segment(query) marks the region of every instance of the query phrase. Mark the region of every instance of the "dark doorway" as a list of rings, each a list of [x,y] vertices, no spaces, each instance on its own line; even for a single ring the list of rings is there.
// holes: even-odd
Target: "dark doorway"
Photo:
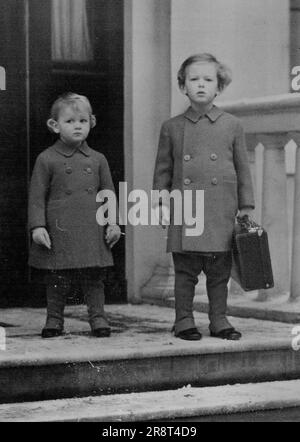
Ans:
[[[124,178],[123,119],[123,0],[85,0],[77,2],[84,10],[84,15],[73,8],[74,3],[69,2],[70,12],[54,10],[64,4],[68,7],[68,0],[61,2],[53,0],[0,0],[1,11],[0,26],[1,47],[0,52],[0,65],[5,67],[7,72],[7,91],[0,91],[0,108],[1,116],[0,133],[1,177],[3,185],[0,190],[1,209],[0,214],[0,233],[1,285],[0,306],[43,305],[44,301],[43,289],[35,283],[27,266],[27,259],[29,242],[26,230],[27,185],[37,155],[54,141],[45,124],[52,103],[58,95],[68,91],[76,92],[89,97],[98,123],[91,133],[88,141],[92,148],[102,152],[108,159],[116,188]],[[126,302],[125,261],[125,245],[122,239],[114,250],[116,266],[108,273],[106,288],[107,302]],[[80,31],[73,33],[77,26]],[[77,20],[84,20],[79,25]]]

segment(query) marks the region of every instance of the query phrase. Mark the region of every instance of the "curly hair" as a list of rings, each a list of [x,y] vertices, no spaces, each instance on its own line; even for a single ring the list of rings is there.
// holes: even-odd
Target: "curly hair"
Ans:
[[[90,116],[90,123],[92,129],[96,124],[96,119],[93,113],[91,104],[87,97],[76,93],[70,92],[66,92],[68,93],[63,94],[56,99],[51,108],[50,117],[47,123],[49,130],[53,132],[52,124],[51,123],[54,119],[56,122],[62,109],[66,107],[71,107],[77,111],[83,108],[87,111]]]
[[[216,65],[217,70],[218,88],[220,92],[224,90],[232,81],[232,74],[230,69],[224,64],[218,61],[216,57],[211,54],[207,53],[196,54],[191,56],[184,61],[179,70],[177,76],[179,86],[182,90],[185,84],[187,68],[191,65],[195,63],[201,62],[212,63]]]

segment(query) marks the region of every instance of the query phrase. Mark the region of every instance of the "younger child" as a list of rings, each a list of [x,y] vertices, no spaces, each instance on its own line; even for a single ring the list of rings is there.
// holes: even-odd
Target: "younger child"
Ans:
[[[114,190],[113,184],[108,164],[104,156],[89,147],[86,141],[90,131],[97,123],[89,101],[86,97],[72,93],[68,93],[58,98],[54,103],[51,110],[51,117],[47,122],[48,128],[60,137],[57,142],[39,155],[34,168],[30,186],[29,205],[29,227],[32,233],[32,245],[28,264],[35,268],[47,270],[47,322],[42,332],[42,337],[47,339],[63,334],[65,298],[73,283],[80,285],[86,300],[92,334],[97,337],[110,337],[110,329],[104,311],[103,267],[114,265],[110,248],[120,239],[120,228],[116,225],[109,225],[106,230],[96,222],[96,213],[99,206],[96,202],[96,196],[100,189]]]
[[[182,65],[178,73],[178,81],[180,89],[189,98],[190,106],[186,112],[167,121],[162,126],[154,176],[153,189],[173,191],[179,189],[183,195],[184,190],[204,190],[204,232],[200,237],[187,236],[184,225],[174,225],[174,216],[171,212],[171,223],[169,228],[167,251],[172,252],[175,269],[175,296],[176,304],[175,337],[188,340],[200,340],[202,336],[195,326],[193,314],[193,301],[199,274],[203,271],[207,278],[207,291],[209,302],[210,336],[231,340],[241,339],[241,333],[234,329],[226,317],[228,285],[231,272],[232,262],[231,256],[232,238],[236,216],[239,210],[239,216],[249,215],[254,207],[254,200],[250,172],[242,127],[238,119],[215,106],[214,100],[232,80],[228,69],[212,55],[204,53],[189,57]],[[166,216],[167,208],[163,207],[162,211]]]

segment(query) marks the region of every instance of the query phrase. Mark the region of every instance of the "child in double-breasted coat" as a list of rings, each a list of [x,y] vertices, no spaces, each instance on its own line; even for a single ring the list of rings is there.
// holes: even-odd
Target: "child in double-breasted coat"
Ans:
[[[63,331],[63,314],[67,292],[74,283],[81,286],[88,306],[89,320],[93,335],[99,337],[109,337],[110,329],[104,311],[103,268],[114,265],[110,248],[119,240],[120,230],[117,225],[109,225],[106,230],[97,223],[96,216],[99,205],[96,201],[96,194],[103,189],[115,190],[107,161],[103,155],[90,148],[86,142],[90,129],[97,124],[87,97],[70,93],[59,97],[52,106],[51,117],[47,123],[49,128],[59,136],[58,142],[38,155],[32,175],[29,198],[29,226],[33,239],[28,263],[33,267],[47,271],[47,320],[41,336],[47,338],[61,335]]]
[[[211,54],[198,54],[187,59],[182,65],[178,74],[179,87],[189,99],[191,105],[185,113],[169,120],[162,125],[154,175],[153,189],[162,191],[185,190],[204,190],[204,230],[201,236],[186,236],[186,225],[175,225],[173,213],[170,221],[167,250],[172,253],[175,269],[175,291],[176,309],[175,336],[189,340],[199,340],[202,336],[195,326],[193,314],[193,300],[198,276],[203,270],[207,278],[207,290],[209,302],[210,335],[224,339],[239,340],[242,334],[233,328],[226,317],[227,297],[227,286],[230,276],[232,263],[231,258],[232,236],[236,216],[250,215],[254,207],[254,200],[250,172],[242,127],[238,119],[215,106],[214,101],[217,95],[231,82],[230,71]],[[162,212],[166,214],[167,208]]]

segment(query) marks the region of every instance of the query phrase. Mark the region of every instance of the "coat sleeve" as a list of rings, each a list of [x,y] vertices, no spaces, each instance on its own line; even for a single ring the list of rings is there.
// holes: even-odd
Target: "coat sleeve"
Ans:
[[[243,208],[248,207],[255,208],[254,196],[253,191],[252,181],[248,157],[245,139],[244,131],[240,122],[238,122],[236,132],[234,143],[234,163],[236,171],[238,183],[238,207],[240,211]]]
[[[100,173],[100,190],[110,190],[114,192],[115,194],[115,189],[112,178],[108,162],[106,159],[104,155],[101,156],[99,175]]]
[[[41,154],[37,159],[34,168],[31,180],[29,192],[28,213],[28,226],[30,230],[39,227],[46,227],[46,201],[49,187],[50,179],[49,166]]]
[[[107,160],[104,155],[101,155],[99,174],[100,176],[100,191],[103,190],[103,191],[108,190],[114,193],[115,197],[116,205],[116,222],[118,225],[119,221],[119,212],[116,193],[111,174],[110,168]]]
[[[153,185],[153,190],[166,190],[171,191],[173,175],[173,167],[174,163],[173,154],[173,149],[172,142],[167,125],[164,123],[161,129],[158,148],[154,172]]]

